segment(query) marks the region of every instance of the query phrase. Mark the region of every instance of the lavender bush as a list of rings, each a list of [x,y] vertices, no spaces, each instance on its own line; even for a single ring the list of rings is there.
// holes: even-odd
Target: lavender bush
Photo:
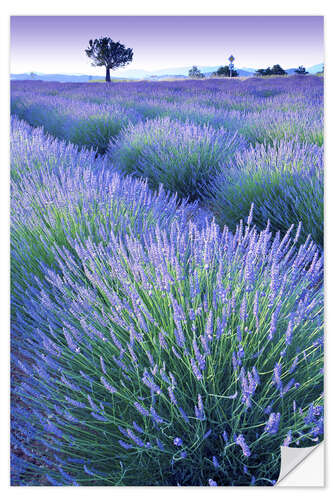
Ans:
[[[240,217],[245,218],[249,212],[252,203],[255,203],[254,218],[255,224],[262,230],[270,220],[272,230],[285,234],[292,224],[302,223],[302,230],[300,240],[304,242],[309,233],[321,249],[323,245],[323,197],[324,193],[323,164],[323,148],[315,145],[306,145],[295,140],[286,142],[275,141],[272,146],[258,145],[245,152],[236,154],[234,162],[230,169],[224,169],[210,186],[210,194],[208,203],[220,224],[227,224],[231,229],[237,225]]]
[[[248,114],[245,120],[245,124],[241,125],[239,131],[250,141],[254,144],[259,143],[266,143],[271,144],[278,140],[287,141],[296,138],[302,143],[315,144],[319,146],[323,146],[323,111],[319,106],[308,105],[304,111],[304,106],[298,106],[293,108],[284,102],[285,109],[282,112],[282,102],[278,109],[267,109],[258,113],[254,113]]]
[[[170,116],[171,119],[201,125],[208,124],[215,128],[224,128],[242,133],[252,142],[273,141],[278,138],[291,138],[296,134],[301,140],[321,145],[323,140],[323,114],[322,110],[323,92],[323,79],[311,76],[304,78],[294,76],[286,79],[276,78],[264,79],[256,78],[230,82],[226,79],[207,79],[203,81],[153,82],[118,83],[110,88],[100,84],[61,84],[54,82],[12,82],[12,112],[36,125],[51,124],[53,117],[45,115],[44,107],[60,110],[64,121],[68,115],[74,117],[78,114],[86,119],[90,116],[108,116],[110,120],[121,120],[122,113],[126,126],[127,122],[136,123],[140,117],[144,119]],[[86,146],[91,146],[94,134],[83,135]],[[46,130],[58,136],[58,128],[49,126]],[[38,111],[32,114],[29,109],[41,104]],[[120,131],[119,127],[112,137]]]
[[[11,165],[11,334],[12,392],[11,409],[12,485],[248,485],[267,486],[275,484],[280,470],[280,446],[309,447],[323,439],[323,259],[321,250],[323,166],[322,137],[322,79],[314,77],[294,78],[236,81],[209,79],[205,81],[120,83],[111,86],[30,82],[12,82],[12,112],[43,128],[36,129],[13,117],[12,122]],[[103,152],[112,138],[109,155],[95,155]],[[217,217],[202,208],[205,202]],[[124,176],[129,172],[146,179]],[[183,196],[201,200],[189,203]]]
[[[79,146],[83,146],[92,147],[100,153],[104,153],[108,145],[111,138],[116,136],[124,126],[141,119],[141,115],[135,111],[125,110],[117,105],[103,104],[98,105],[93,103],[79,102],[72,99],[58,97],[53,99],[48,96],[34,96],[24,101],[13,98],[11,107],[12,113],[25,120],[34,126],[43,126],[45,131],[59,138],[64,139]]]
[[[15,120],[16,147],[20,146],[21,166],[14,145],[15,173],[13,184],[13,265],[12,324],[13,360],[17,365],[12,414],[15,455],[25,456],[25,468],[17,481],[32,485],[45,480],[49,484],[76,485],[207,485],[210,480],[220,484],[273,484],[279,473],[279,446],[284,442],[291,445],[318,442],[322,433],[321,383],[322,323],[321,258],[310,240],[298,248],[290,234],[281,241],[266,228],[261,234],[249,226],[239,226],[234,235],[226,227],[221,234],[217,225],[207,219],[201,229],[195,219],[187,222],[186,205],[181,209],[166,197],[162,208],[162,195],[147,195],[149,211],[144,213],[146,204],[137,202],[138,189],[148,190],[142,182],[110,175],[110,189],[103,199],[107,177],[94,177],[104,171],[99,159],[88,174],[87,153],[54,141],[48,143],[51,161],[38,162],[38,151],[44,151],[41,130],[33,131]],[[119,217],[116,207],[121,206],[121,181],[127,194],[137,185],[133,210],[126,206]],[[57,153],[63,147],[63,159],[73,154],[72,168],[78,175],[65,175],[61,166],[61,155],[52,155],[52,146]],[[148,214],[155,211],[156,223],[137,227],[139,206],[145,223]],[[115,200],[107,212],[114,220],[107,226],[103,206],[112,191]],[[22,152],[36,147],[29,163]],[[38,237],[44,244],[44,254],[35,247]],[[267,449],[274,450],[271,461],[264,459]],[[95,209],[89,212],[89,198]],[[174,215],[168,218],[173,205]]]
[[[322,408],[319,396],[322,390],[322,324],[321,261],[311,241],[296,250],[290,236],[281,241],[267,230],[259,234],[253,229],[239,227],[234,236],[227,229],[220,235],[216,225],[210,223],[201,232],[191,223],[186,232],[174,221],[170,233],[157,227],[147,232],[142,239],[111,234],[107,244],[94,244],[91,239],[70,241],[80,259],[76,262],[65,248],[54,248],[54,255],[61,272],[46,271],[46,284],[34,283],[18,301],[25,307],[15,318],[14,332],[26,331],[19,345],[34,367],[29,377],[29,361],[20,365],[26,375],[15,391],[32,411],[31,420],[36,432],[34,440],[49,449],[46,463],[38,454],[39,470],[43,470],[52,484],[107,485],[206,485],[209,477],[224,485],[268,485],[276,481],[279,471],[279,446],[284,443],[308,445],[319,441],[322,433]]]
[[[151,185],[155,188],[161,183],[168,189],[193,200],[199,196],[204,186],[215,177],[222,165],[233,157],[236,151],[244,151],[247,146],[246,141],[236,133],[231,133],[223,129],[215,130],[208,126],[199,127],[188,122],[184,124],[171,120],[167,117],[138,123],[123,130],[116,140],[112,142],[108,151],[109,157],[119,170],[148,178]]]
[[[123,177],[111,168],[110,163],[100,157],[96,159],[93,151],[82,150],[44,135],[42,129],[33,129],[17,119],[12,119],[11,161],[12,181],[11,195],[12,201],[12,245],[13,249],[12,270],[16,273],[15,282],[28,270],[43,276],[43,265],[53,265],[52,247],[56,245],[69,247],[68,235],[80,238],[92,238],[96,242],[107,241],[110,230],[123,233],[128,232],[138,236],[145,233],[148,228],[158,223],[161,228],[168,227],[172,221],[177,220],[183,226],[192,218],[200,221],[201,210],[194,204],[180,203],[176,196],[165,192],[162,187],[155,195],[149,191],[146,182]],[[97,219],[99,228],[94,225]]]

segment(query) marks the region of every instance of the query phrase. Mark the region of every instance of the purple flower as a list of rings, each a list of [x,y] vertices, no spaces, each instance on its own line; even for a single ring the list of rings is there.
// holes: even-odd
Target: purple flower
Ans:
[[[178,404],[178,403],[173,392],[173,390],[171,386],[168,387],[168,392],[170,399],[173,404],[177,406]]]
[[[205,368],[206,363],[205,362],[205,358],[201,353],[197,344],[196,339],[195,337],[193,340],[193,348],[196,358],[196,360],[199,366],[200,370],[204,370]],[[209,352],[209,347],[208,349],[208,354]]]
[[[292,374],[295,370],[297,366],[298,362],[298,356],[296,356],[289,370],[289,373]]]
[[[210,428],[204,435],[203,438],[204,441],[206,439],[211,435],[212,431]]]
[[[153,407],[151,407],[150,412],[151,410],[151,415],[153,419],[156,423],[162,423],[164,422],[163,418],[159,416]]]
[[[281,365],[278,363],[276,363],[273,373],[273,380],[277,387],[280,388],[282,387],[281,374]]]
[[[293,431],[289,430],[286,437],[283,442],[282,446],[289,446],[289,445],[292,441],[292,432]]]
[[[182,417],[185,421],[185,422],[189,423],[189,419],[186,413],[183,409],[184,408],[178,407],[178,409]]]
[[[271,413],[266,424],[264,431],[271,434],[275,434],[277,433],[279,429],[281,413]]]
[[[108,418],[99,414],[97,414],[94,412],[89,413],[97,420],[104,422],[108,422]]]
[[[106,378],[102,376],[100,379],[105,388],[112,394],[118,391],[116,390],[118,389],[116,389],[108,383],[109,382],[105,379]]]
[[[255,367],[252,369],[252,373],[248,371],[246,375],[243,366],[240,373],[240,379],[242,391],[242,400],[246,405],[249,409],[252,405],[251,398],[254,394],[257,386],[261,383]]]
[[[127,443],[122,440],[118,440],[119,444],[125,449],[129,449],[133,448],[133,445]]]
[[[179,447],[183,445],[183,441],[182,440],[180,437],[176,437],[173,442],[175,446],[178,446]]]
[[[246,308],[247,304],[246,295],[244,295],[241,305],[240,310],[240,318],[242,322],[245,322],[247,316],[246,313]]]
[[[74,406],[80,408],[85,408],[86,406],[86,404],[82,402],[75,400],[67,396],[65,396],[66,401],[73,405]]]
[[[286,344],[289,345],[290,345],[292,341],[293,327],[293,320],[290,320],[288,323],[286,334],[285,333],[286,339]]]
[[[223,438],[226,444],[228,443],[229,439],[227,432],[224,430],[222,436],[223,434]]]
[[[152,390],[152,391],[158,393],[156,394],[161,394],[161,389],[154,381],[152,376],[145,370],[144,375],[142,378],[143,383]]]
[[[137,436],[134,433],[134,432],[129,429],[127,429],[127,433],[130,439],[132,439],[137,445],[137,446],[141,447],[145,447],[145,443]]]
[[[142,406],[139,403],[135,402],[134,405],[139,412],[140,413],[144,416],[149,416],[149,412]]]
[[[241,448],[244,455],[244,456],[249,457],[251,456],[251,452],[249,447],[246,442],[244,436],[241,434],[237,436],[235,436],[235,443],[239,445]]]
[[[192,358],[191,357],[191,362],[192,370],[196,378],[200,381],[203,377],[194,359]]]
[[[106,374],[106,370],[104,360],[102,356],[100,356],[100,362],[101,368],[104,374]]]
[[[144,431],[134,420],[133,422],[133,426],[135,429],[136,430],[141,433],[144,433]]]
[[[86,464],[84,464],[84,470],[86,473],[87,474],[91,476],[94,476],[94,473],[87,468]]]

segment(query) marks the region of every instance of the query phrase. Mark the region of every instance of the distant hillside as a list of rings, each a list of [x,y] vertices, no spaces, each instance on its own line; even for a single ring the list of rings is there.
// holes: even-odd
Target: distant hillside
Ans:
[[[169,68],[153,71],[148,71],[141,69],[132,69],[117,71],[111,75],[112,80],[120,80],[124,79],[137,80],[146,79],[151,80],[174,79],[182,79],[188,77],[188,73],[192,66],[185,66],[187,67]],[[54,74],[34,73],[34,77],[29,73],[24,73],[20,74],[11,74],[10,76],[11,80],[40,80],[47,81],[70,82],[88,82],[92,80],[97,81],[104,81],[105,77],[101,76],[78,74],[71,75],[61,74]],[[221,65],[216,66],[197,66],[206,77],[210,77]],[[253,68],[236,68],[239,76],[245,77],[254,75],[256,70]],[[306,68],[310,74],[315,74],[323,71],[323,63],[322,63]],[[290,68],[286,70],[288,74],[294,74],[296,68]]]
[[[88,82],[93,79],[94,80],[99,80],[103,81],[105,78],[97,76],[83,75],[74,75],[56,74],[52,74],[34,73],[34,77],[29,73],[23,73],[21,74],[11,74],[10,76],[11,80],[40,80],[47,81],[70,82]]]
[[[324,63],[321,63],[307,68],[306,69],[310,74],[314,74],[323,72]]]

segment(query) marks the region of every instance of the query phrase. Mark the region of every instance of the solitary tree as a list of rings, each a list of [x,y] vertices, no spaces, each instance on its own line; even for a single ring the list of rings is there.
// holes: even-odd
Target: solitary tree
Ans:
[[[105,37],[89,41],[89,47],[85,51],[88,57],[93,60],[92,66],[106,66],[106,82],[110,82],[110,70],[127,65],[128,63],[132,61],[133,55],[133,51],[131,48],[127,48],[119,42],[115,42],[110,38]]]
[[[212,74],[212,76],[223,76],[230,77],[230,70],[228,65],[224,66],[219,67],[217,71]],[[233,69],[231,72],[231,76],[234,77],[238,76],[238,72],[237,71]]]
[[[302,75],[304,75],[308,74],[308,73],[305,68],[305,67],[301,65],[302,66],[299,66],[296,70],[295,68],[295,73]]]
[[[204,78],[205,76],[198,68],[197,66],[193,66],[189,71],[189,77],[192,78]]]

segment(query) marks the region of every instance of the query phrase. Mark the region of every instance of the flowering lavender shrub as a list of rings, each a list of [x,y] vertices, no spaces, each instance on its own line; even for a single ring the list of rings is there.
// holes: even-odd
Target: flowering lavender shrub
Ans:
[[[174,485],[201,485],[204,478],[211,478],[219,484],[247,485],[254,479],[256,485],[270,485],[279,475],[279,447],[287,438],[289,444],[319,442],[322,431],[321,383],[322,338],[321,262],[311,241],[297,251],[289,237],[282,242],[267,231],[258,233],[253,229],[239,227],[234,236],[226,229],[220,235],[216,225],[210,223],[201,232],[192,224],[185,233],[175,221],[169,233],[157,227],[147,232],[142,241],[132,237],[117,237],[111,234],[107,245],[72,239],[79,260],[75,261],[66,249],[55,248],[55,258],[62,272],[46,271],[46,284],[34,283],[18,301],[23,306],[14,319],[14,331],[26,331],[20,347],[34,367],[29,376],[29,362],[21,364],[25,375],[15,392],[32,410],[31,419],[37,434],[34,439],[48,447],[48,463],[41,459],[41,468],[54,483],[88,485]],[[243,464],[251,472],[244,475]],[[267,462],[267,451],[273,459]]]
[[[211,185],[208,203],[220,224],[227,224],[231,229],[237,225],[240,218],[246,219],[251,207],[251,203],[255,203],[254,222],[262,230],[269,219],[272,231],[281,231],[284,235],[292,224],[297,225],[301,222],[302,226],[300,241],[304,242],[309,233],[319,246],[323,248],[323,197],[324,193],[323,164],[323,148],[315,145],[306,145],[295,140],[286,142],[276,141],[270,146],[258,145],[241,154],[236,154],[234,162],[230,169],[224,169]]]
[[[321,107],[316,105],[312,106],[308,105],[305,110],[303,106],[298,106],[295,110],[288,106],[282,111],[282,106],[277,109],[267,109],[258,113],[251,113],[247,115],[244,126],[243,124],[238,131],[254,144],[259,143],[267,143],[271,144],[277,140],[287,141],[297,137],[300,142],[315,144],[319,146],[323,146],[323,111]]]
[[[68,142],[61,142],[14,118],[12,122],[12,227],[12,357],[12,485],[274,485],[280,471],[280,446],[311,446],[323,438],[323,277],[321,252],[306,232],[319,241],[316,227],[308,230],[320,211],[301,205],[293,215],[283,206],[283,196],[272,191],[271,200],[278,208],[273,212],[268,206],[257,220],[261,181],[267,192],[273,178],[285,191],[301,187],[319,204],[322,185],[322,149],[320,137],[322,126],[322,79],[312,78],[233,81],[219,80],[101,85],[14,82],[12,87],[13,111]],[[151,193],[145,181],[123,176],[116,161],[116,147],[111,158],[97,156],[82,145],[102,149],[112,135],[116,143],[125,135],[121,127],[142,130],[151,122],[130,125],[147,118],[169,124],[170,149],[161,130],[161,154],[153,141],[147,149],[152,158],[170,159],[170,174],[160,164],[142,174],[142,158],[131,170],[136,175],[147,175],[154,186],[160,183],[184,195],[186,155],[196,154],[206,176],[189,195],[197,198],[210,176],[218,173],[217,192],[230,187],[228,202],[233,199],[232,190],[241,179],[259,178],[255,189],[244,182],[235,220],[230,216],[231,227],[221,228],[197,202],[190,204],[162,189]],[[237,131],[245,134],[233,151],[214,164],[218,148]],[[104,111],[122,122],[109,136],[98,131],[104,127]],[[210,201],[222,227],[231,204],[226,206]],[[287,215],[295,228],[279,227],[286,235],[275,234],[274,227]],[[173,121],[185,143],[183,152],[171,125]],[[176,182],[173,165],[178,162],[182,183]],[[265,143],[245,151],[246,140]],[[84,124],[101,119],[91,134]],[[201,163],[201,149],[212,164]],[[301,217],[304,229],[300,232],[296,224]],[[197,137],[200,149],[187,138]],[[238,221],[250,213],[246,224]],[[310,113],[313,123],[301,116]],[[289,116],[289,124],[278,124]],[[75,140],[81,149],[68,143]]]
[[[275,139],[291,138],[296,135],[303,141],[321,145],[323,140],[323,113],[322,109],[323,93],[323,79],[311,76],[304,78],[295,76],[287,78],[274,78],[266,79],[254,78],[241,81],[229,81],[225,79],[206,79],[202,81],[154,82],[142,82],[118,83],[108,88],[100,84],[64,84],[53,82],[12,82],[12,111],[35,125],[49,124],[48,131],[58,136],[60,124],[50,127],[55,110],[60,110],[64,120],[77,115],[85,118],[107,116],[109,120],[122,121],[136,123],[139,119],[163,117],[169,116],[171,119],[201,125],[208,124],[217,129],[221,127],[244,134],[252,142],[271,142]],[[87,133],[80,136],[87,146],[91,146],[95,135]],[[28,110],[40,102],[39,111],[33,115]],[[43,109],[43,105],[50,109],[52,103],[52,116],[48,116]],[[119,132],[120,128],[115,127],[112,137]]]
[[[140,114],[133,110],[129,110],[125,111],[123,107],[107,104],[98,104],[82,102],[78,104],[75,100],[56,96],[58,97],[52,99],[48,96],[35,96],[26,100],[12,98],[12,113],[25,120],[34,126],[43,126],[46,132],[80,146],[85,146],[94,148],[100,153],[104,153],[111,138],[116,136],[122,128],[132,122],[136,122],[141,118]]]
[[[221,128],[216,130],[208,126],[199,127],[188,122],[184,124],[177,121],[173,121],[166,117],[131,125],[122,131],[116,140],[112,142],[108,151],[108,155],[117,168],[125,172],[148,178],[151,185],[156,188],[161,183],[168,189],[175,192],[184,197],[197,198],[206,184],[214,177],[224,163],[231,159],[236,151],[244,151],[247,146],[246,141],[236,133],[231,133]]]
[[[110,163],[101,158],[95,159],[95,152],[78,148],[44,135],[42,129],[34,129],[17,119],[12,119],[11,164],[12,184],[11,188],[12,208],[12,242],[13,252],[12,269],[17,275],[17,281],[26,270],[43,275],[43,265],[51,265],[54,261],[52,250],[54,245],[65,246],[71,248],[68,241],[68,235],[80,238],[91,238],[96,242],[108,241],[108,231],[121,232],[129,232],[139,236],[145,233],[146,229],[158,222],[160,227],[168,227],[176,218],[182,226],[193,217],[199,222],[201,211],[196,204],[180,203],[176,196],[165,192],[162,187],[155,195],[149,191],[146,182],[124,177],[111,168]],[[98,229],[94,223],[98,220]],[[22,258],[25,263],[22,268]]]
[[[50,485],[206,485],[209,481],[220,485],[273,484],[279,474],[279,447],[284,441],[290,445],[308,445],[321,439],[323,418],[320,397],[322,390],[322,260],[311,240],[298,248],[290,234],[282,240],[267,229],[259,233],[249,226],[239,226],[233,235],[226,227],[222,233],[212,220],[200,228],[195,220],[185,224],[176,215],[167,223],[158,220],[141,232],[121,228],[133,228],[131,209],[123,213],[124,226],[115,222],[106,229],[103,211],[99,209],[90,217],[77,216],[67,223],[62,242],[48,236],[55,231],[51,213],[42,212],[37,230],[53,257],[51,265],[42,259],[39,270],[35,259],[27,273],[27,255],[31,255],[35,241],[15,239],[14,266],[24,278],[13,280],[12,327],[13,359],[17,364],[12,413],[14,421],[15,453],[25,457],[26,466],[17,482],[27,484],[37,473]],[[14,196],[13,228],[23,224],[26,211],[43,211],[46,200],[57,205],[63,200],[62,211],[74,212],[75,200],[61,198],[47,167],[32,164],[28,177],[35,174],[34,182],[39,178],[40,198]],[[29,190],[22,175],[13,182],[22,193]],[[60,184],[63,179],[59,163],[53,170]],[[124,179],[129,183],[146,186],[138,181]],[[267,449],[273,458],[267,462]],[[122,197],[118,182],[116,193]]]

